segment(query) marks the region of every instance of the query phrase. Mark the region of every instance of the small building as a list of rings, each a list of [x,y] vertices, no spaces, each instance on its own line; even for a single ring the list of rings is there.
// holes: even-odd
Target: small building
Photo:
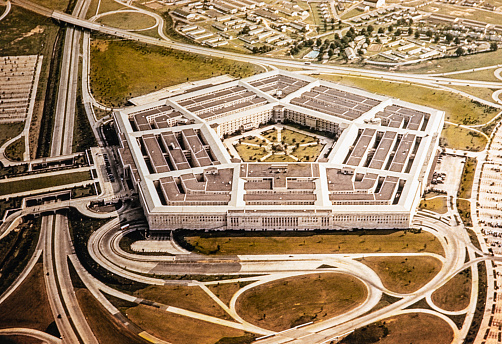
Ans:
[[[310,25],[301,21],[294,21],[290,23],[290,26],[295,29],[300,31],[303,30],[307,31],[310,29]]]
[[[346,49],[344,50],[346,54],[348,59],[351,60],[355,59],[357,56],[353,48],[349,47],[346,47],[348,48],[344,48]]]
[[[384,6],[385,4],[385,0],[364,0],[363,3],[364,6],[368,6],[371,8],[380,8]]]
[[[173,11],[172,13],[177,16],[187,20],[192,20],[196,19],[196,14],[194,13],[192,13],[184,9],[180,8]]]

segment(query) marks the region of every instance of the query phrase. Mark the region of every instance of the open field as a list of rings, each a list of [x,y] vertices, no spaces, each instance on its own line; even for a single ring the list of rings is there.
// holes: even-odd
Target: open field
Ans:
[[[486,147],[487,141],[485,137],[479,133],[471,130],[453,125],[445,124],[441,134],[441,144],[449,148],[455,149],[477,151],[481,151]]]
[[[450,86],[452,85],[448,86],[448,87],[467,93],[477,97],[494,103],[495,102],[492,97],[492,95],[496,90],[497,89],[466,86]]]
[[[443,254],[443,249],[439,241],[431,234],[427,232],[416,233],[390,230],[370,230],[372,231],[336,232],[321,234],[310,233],[264,232],[258,234],[250,233],[206,233],[202,235],[190,235],[185,237],[186,242],[193,247],[195,252],[206,254],[226,255],[243,254],[291,254],[314,253],[362,253],[385,252],[391,253],[400,252],[428,252]]]
[[[410,314],[404,314],[385,319],[356,330],[340,342],[342,344],[358,344],[367,343],[392,344],[448,344],[452,342],[453,338],[453,331],[449,325],[440,318],[433,315],[421,313],[412,313]]]
[[[5,151],[5,154],[8,159],[15,161],[22,161],[23,159],[23,155],[25,151],[25,141],[24,137],[21,137],[7,147]]]
[[[437,197],[430,199],[425,199],[421,200],[419,207],[422,209],[433,211],[440,214],[444,214],[448,211],[447,204],[447,197],[445,196],[443,197]]]
[[[467,199],[471,197],[473,182],[477,161],[475,158],[470,158],[468,157],[465,162],[458,193],[457,197]]]
[[[131,308],[126,311],[126,316],[134,323],[155,336],[174,344],[213,344],[226,337],[243,337],[247,334],[243,331],[190,318],[170,313],[157,309],[143,305],[138,305],[137,307]],[[248,344],[255,338],[248,334],[249,339]]]
[[[0,183],[0,195],[3,195],[28,191],[63,185],[75,183],[85,181],[90,179],[90,173],[86,171],[84,172],[79,172],[50,176],[35,178],[31,178],[24,180],[20,181],[8,182]]]
[[[68,8],[70,1],[71,0],[34,0],[33,2],[35,3],[54,10],[64,11]]]
[[[22,122],[15,122],[17,123],[0,124],[0,146],[2,145],[9,140],[18,135],[22,131],[24,127],[24,123]]]
[[[445,120],[456,123],[465,125],[482,124],[487,122],[499,112],[497,108],[488,107],[474,102],[465,97],[449,92],[409,83],[400,83],[384,81],[376,79],[333,75],[323,75],[321,78],[350,86],[358,87],[366,90],[370,92],[382,94],[413,103],[430,107],[445,111]]]
[[[51,311],[46,291],[43,274],[43,267],[41,261],[34,266],[31,273],[15,292],[3,303],[0,306],[0,328],[21,327],[36,329],[44,332],[54,320]]]
[[[147,344],[149,342],[135,335],[113,318],[93,296],[86,288],[80,288],[76,290],[78,302],[91,328],[99,343],[116,344]]]
[[[401,293],[411,293],[418,290],[428,282],[440,271],[442,263],[436,258],[426,256],[398,257],[364,257],[361,262],[373,269],[378,274],[382,281],[383,285],[391,291]]]
[[[155,25],[157,23],[153,17],[142,13],[124,12],[122,13],[114,13],[102,17],[97,20],[98,22],[109,26],[127,30],[137,30],[149,28]]]
[[[496,65],[496,61],[500,61],[502,57],[502,50],[500,49],[494,52],[488,52],[457,57],[446,58],[428,61],[417,65],[402,67],[399,69],[404,72],[423,73],[440,73],[464,70],[478,68],[480,67]]]
[[[144,289],[136,291],[134,295],[141,298],[171,306],[186,309],[192,311],[230,320],[231,320],[228,314],[211,299],[200,287],[196,286],[165,285],[163,286],[150,286]]]
[[[311,321],[321,321],[344,313],[356,307],[366,299],[368,291],[365,285],[358,279],[349,275],[337,273],[324,273],[322,274],[312,274],[282,279],[258,286],[244,292],[237,301],[236,310],[244,319],[261,327],[276,331],[284,330]]]
[[[202,79],[223,74],[229,74],[236,77],[246,77],[259,72],[261,68],[245,63],[235,62],[230,60],[206,57],[142,44],[128,41],[122,41],[99,39],[93,39],[91,47],[91,70],[90,75],[92,92],[98,101],[114,107],[124,105],[128,98],[140,95],[180,83]],[[205,68],[200,68],[201,64]]]
[[[436,306],[448,311],[460,311],[464,309],[469,305],[471,292],[471,269],[466,269],[456,275],[440,288],[435,291],[432,295],[432,300]]]

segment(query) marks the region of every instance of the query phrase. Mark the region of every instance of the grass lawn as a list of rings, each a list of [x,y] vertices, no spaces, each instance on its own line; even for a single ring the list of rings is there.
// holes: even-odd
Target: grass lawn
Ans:
[[[456,275],[440,288],[435,291],[432,295],[432,300],[434,304],[443,309],[449,311],[460,311],[464,309],[469,305],[471,292],[471,269],[466,269]]]
[[[200,287],[195,286],[164,285],[166,286],[150,286],[144,289],[136,291],[134,295],[138,297],[157,302],[167,305],[185,309],[192,311],[230,320],[232,320],[227,313],[212,300],[208,294],[203,291]]]
[[[0,146],[2,145],[9,140],[18,135],[21,133],[24,127],[24,122],[17,122],[13,123],[1,123],[0,126]]]
[[[356,16],[364,13],[364,12],[356,8],[353,9],[349,11],[345,12],[344,12],[340,18],[343,20],[345,20]]]
[[[215,285],[208,285],[207,287],[223,302],[227,305],[229,305],[231,299],[236,292],[243,287],[248,284],[253,282],[238,282],[236,283],[219,283]]]
[[[488,52],[464,56],[439,59],[430,61],[413,66],[401,67],[400,70],[405,72],[407,71],[415,73],[440,73],[479,68],[477,67],[491,66],[497,64],[496,61],[500,61],[502,58],[502,49],[499,49],[494,52]]]
[[[384,286],[394,292],[403,293],[407,294],[416,291],[422,287],[428,282],[440,271],[442,263],[436,258],[424,256],[402,257],[397,257],[365,257],[360,261],[373,269],[380,277]]]
[[[421,201],[419,207],[422,209],[433,211],[440,214],[444,214],[448,211],[447,204],[447,197],[445,196],[443,197],[438,197]]]
[[[256,161],[267,155],[267,153],[266,148],[253,146],[239,144],[235,146],[235,147],[241,158],[244,162]]]
[[[42,6],[55,10],[64,11],[66,10],[68,6],[70,1],[68,0],[33,0],[33,2]]]
[[[495,102],[492,97],[492,95],[496,89],[489,88],[485,88],[466,86],[448,86],[448,87],[467,93],[477,97],[491,102]]]
[[[454,125],[445,124],[441,134],[441,144],[449,148],[455,149],[475,151],[482,151],[487,143],[486,138],[477,132]]]
[[[268,140],[269,141],[273,142],[277,142],[277,138],[278,132],[276,129],[271,129],[261,132],[261,136]]]
[[[282,279],[258,286],[244,292],[237,301],[236,310],[242,318],[261,327],[276,331],[284,330],[311,321],[321,321],[345,313],[361,304],[366,299],[368,292],[366,286],[359,280],[353,276],[336,273],[327,273],[325,274],[313,274]]]
[[[471,209],[471,204],[469,200],[459,199],[457,199],[457,209],[460,216],[465,226],[472,226]]]
[[[101,17],[97,21],[102,24],[118,28],[128,30],[136,30],[149,28],[155,25],[156,23],[155,19],[148,15],[141,13],[124,12],[122,13],[114,13]]]
[[[497,68],[493,68],[487,69],[471,72],[466,73],[452,74],[444,77],[456,79],[475,80],[494,81],[498,81],[500,80],[495,77],[494,72]],[[466,68],[461,68],[464,69]]]
[[[317,145],[303,146],[301,146],[293,150],[291,154],[299,159],[299,161],[304,162],[312,162],[316,161],[324,147],[324,145],[318,144]]]
[[[263,161],[266,162],[295,162],[295,160],[289,156],[287,155],[276,154],[272,154],[272,155],[268,157]]]
[[[121,9],[124,9],[129,8],[113,0],[99,0],[99,14],[104,13]]]
[[[242,143],[248,143],[260,145],[260,144],[265,145],[268,143],[266,141],[254,136],[247,136],[240,139],[241,144]]]
[[[385,319],[376,323],[357,329],[339,343],[344,344],[356,344],[367,343],[392,344],[448,344],[452,342],[453,338],[453,331],[449,325],[440,318],[430,314],[420,313],[412,313],[408,314],[404,314]]]
[[[500,111],[496,108],[488,107],[472,101],[465,97],[445,91],[430,88],[414,84],[406,83],[389,82],[371,78],[366,78],[332,75],[323,75],[321,78],[364,89],[370,92],[382,94],[413,103],[430,107],[445,111],[445,120],[456,123],[465,125],[482,124],[487,122]]]
[[[146,331],[157,337],[174,344],[215,344],[223,338],[234,337],[241,337],[245,336],[249,337],[249,344],[254,338],[254,336],[247,334],[243,331],[190,318],[175,314],[170,313],[154,308],[143,305],[138,306],[127,310],[126,315],[131,321]]]
[[[390,253],[403,252],[427,252],[443,254],[443,249],[436,237],[427,232],[416,233],[390,230],[370,230],[372,231],[336,232],[324,234],[275,232],[266,232],[255,235],[251,233],[210,233],[185,237],[186,242],[194,246],[196,252],[205,254],[228,255],[243,254],[291,254],[314,253],[363,253],[386,252]]]
[[[51,311],[46,291],[43,274],[43,266],[40,261],[34,267],[32,271],[26,279],[20,286],[5,302],[0,305],[0,328],[21,327],[36,329],[44,332],[54,320]]]
[[[149,342],[134,334],[113,318],[93,296],[86,288],[80,288],[76,290],[78,302],[95,336],[99,343],[116,344],[147,344]]]
[[[53,176],[48,176],[37,178],[29,178],[21,181],[7,182],[0,183],[0,195],[3,195],[28,191],[75,183],[85,181],[90,179],[90,173],[86,171],[84,172],[79,172],[55,175]]]
[[[92,92],[98,101],[113,107],[125,105],[127,99],[166,87],[185,82],[203,79],[214,76],[225,74],[229,74],[235,77],[246,77],[258,73],[262,68],[246,63],[236,62],[224,59],[207,57],[128,41],[93,39],[91,47],[91,70],[90,75]]]
[[[309,135],[306,135],[302,133],[288,129],[283,129],[281,132],[281,141],[289,145],[294,145],[297,143],[308,143],[317,142],[317,138]]]
[[[457,197],[467,199],[471,197],[472,188],[473,182],[477,161],[475,158],[470,158],[468,157],[465,162],[458,193]]]
[[[21,137],[12,143],[6,148],[5,153],[6,157],[11,160],[16,161],[22,161],[23,159],[23,155],[25,151],[25,137]]]

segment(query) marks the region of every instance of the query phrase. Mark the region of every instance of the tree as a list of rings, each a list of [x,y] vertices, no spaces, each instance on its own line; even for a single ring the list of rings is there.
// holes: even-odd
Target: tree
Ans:
[[[414,36],[417,40],[420,36],[420,35],[419,31],[415,31]]]
[[[408,35],[410,35],[410,37],[413,33],[413,29],[410,27],[408,30]]]
[[[458,37],[456,37],[454,41],[454,43],[458,45],[459,43],[460,45],[460,38]]]
[[[392,32],[394,28],[393,27],[391,24],[388,28],[388,32]]]
[[[371,34],[374,30],[374,27],[371,25],[370,24],[367,28],[367,32]]]
[[[465,52],[463,48],[462,47],[458,47],[455,51],[455,54],[458,56],[460,56],[464,55]]]
[[[431,30],[427,30],[426,34],[430,39],[433,35],[433,34]]]
[[[379,35],[380,34],[383,34],[384,32],[384,30],[381,26],[378,30]]]
[[[496,51],[498,48],[498,44],[494,42],[490,43],[490,50],[492,51]]]
[[[316,42],[316,46],[321,46],[322,42],[321,38],[317,38]]]
[[[396,36],[400,36],[402,32],[401,33],[401,29],[397,29],[394,34]]]
[[[330,59],[334,54],[334,50],[330,48],[328,51],[328,55]]]
[[[334,39],[336,40],[340,40],[340,36],[339,33],[335,33],[334,35]]]
[[[445,39],[446,37],[446,40],[449,44],[453,39],[453,35],[451,33],[447,33]]]

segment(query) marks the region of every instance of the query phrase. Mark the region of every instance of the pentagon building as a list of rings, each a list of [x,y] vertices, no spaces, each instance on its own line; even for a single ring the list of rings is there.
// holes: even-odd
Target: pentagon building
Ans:
[[[138,191],[151,230],[190,229],[220,230],[227,229],[264,230],[288,230],[378,228],[409,228],[433,164],[444,119],[444,112],[309,77],[276,70],[244,79],[196,87],[170,97],[144,105],[130,107],[114,113],[117,129],[121,143],[120,155],[126,175]],[[333,142],[316,161],[287,163],[244,162],[222,143],[223,138],[253,130],[268,123],[289,123],[329,134]]]

